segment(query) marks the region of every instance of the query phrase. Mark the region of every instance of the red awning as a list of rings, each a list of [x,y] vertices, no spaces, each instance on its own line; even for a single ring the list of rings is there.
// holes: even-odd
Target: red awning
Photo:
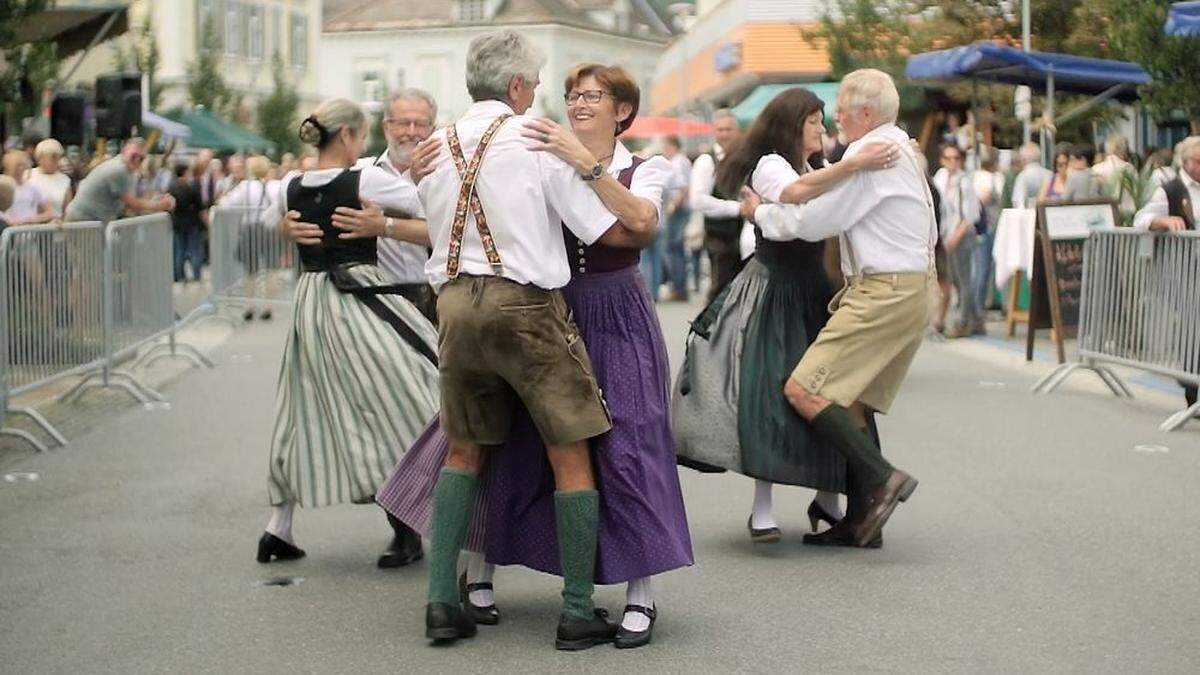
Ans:
[[[668,117],[637,117],[629,129],[622,134],[622,138],[635,139],[674,135],[681,136],[692,136],[711,135],[713,131],[713,126],[707,122]]]

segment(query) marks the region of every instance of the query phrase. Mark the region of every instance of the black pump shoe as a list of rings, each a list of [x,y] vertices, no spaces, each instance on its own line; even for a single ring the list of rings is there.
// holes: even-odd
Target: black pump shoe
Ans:
[[[479,590],[494,590],[493,583],[467,583],[465,571],[459,577],[460,596],[463,608],[472,618],[476,624],[487,625],[497,625],[500,621],[500,613],[496,605],[480,606],[473,604],[470,600],[470,593]]]
[[[393,539],[383,554],[378,558],[377,567],[386,569],[406,566],[423,558],[422,544],[420,535],[390,514],[386,514],[394,533]]]
[[[819,503],[814,500],[809,505],[807,512],[813,534],[817,532],[819,523],[822,521],[826,522],[830,527],[837,525],[840,519],[836,518],[826,511]]]
[[[780,541],[781,537],[781,530],[777,527],[757,529],[752,526],[752,516],[747,519],[747,527],[749,531],[752,542],[757,543],[776,543]]]
[[[305,551],[281,539],[270,533],[265,532],[259,540],[256,560],[260,563],[271,563],[273,558],[277,561],[293,560],[305,557]]]
[[[555,645],[557,650],[574,651],[584,650],[596,645],[613,642],[616,637],[619,625],[608,620],[608,611],[596,607],[592,619],[584,619],[564,614],[560,616]]]
[[[648,608],[643,606],[633,604],[625,606],[624,613],[634,612],[641,613],[650,619],[650,625],[643,631],[636,631],[628,630],[622,626],[618,630],[615,640],[615,647],[619,649],[628,649],[637,648],[650,643],[657,612],[655,607]]]
[[[470,638],[475,636],[477,632],[476,624],[458,603],[453,604],[436,602],[427,603],[426,616],[426,637],[437,643],[445,644],[461,638]]]

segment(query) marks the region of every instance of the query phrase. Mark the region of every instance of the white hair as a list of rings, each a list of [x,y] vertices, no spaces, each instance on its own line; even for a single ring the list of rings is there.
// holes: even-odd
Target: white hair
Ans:
[[[438,108],[437,104],[433,97],[427,91],[417,88],[410,87],[404,88],[390,95],[388,99],[388,108],[389,112],[392,104],[398,101],[418,101],[423,102],[429,106],[430,110],[430,124],[433,125],[436,123]]]
[[[366,117],[361,106],[350,100],[343,98],[333,98],[322,102],[312,114],[301,122],[299,130],[300,141],[321,149],[344,128],[349,128],[356,134],[365,127]]]
[[[1128,140],[1123,136],[1118,134],[1114,134],[1107,137],[1104,144],[1104,150],[1106,155],[1114,155],[1124,159],[1128,157]]]
[[[1022,145],[1019,151],[1019,155],[1023,162],[1027,164],[1038,164],[1041,160],[1041,151],[1039,146],[1034,143],[1027,143]]]
[[[877,69],[860,69],[847,74],[841,81],[839,89],[839,104],[851,109],[865,106],[870,108],[878,120],[887,123],[896,121],[899,113],[899,96],[894,82],[890,75]]]
[[[1196,154],[1200,154],[1200,135],[1194,135],[1186,138],[1177,144],[1175,150],[1175,159],[1177,164],[1181,166],[1184,159]]]
[[[503,30],[478,36],[470,42],[466,64],[466,86],[473,101],[494,100],[506,100],[510,83],[513,77],[519,76],[529,83],[535,82],[541,69],[546,64],[546,56],[539,48],[526,38],[512,30]]]
[[[35,158],[40,160],[42,157],[47,155],[61,157],[64,155],[64,148],[58,140],[52,138],[48,138],[38,143],[35,148],[34,154]]]

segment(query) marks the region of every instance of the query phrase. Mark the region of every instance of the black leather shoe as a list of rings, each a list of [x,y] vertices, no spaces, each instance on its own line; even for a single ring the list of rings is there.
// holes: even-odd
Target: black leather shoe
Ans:
[[[883,547],[883,540],[881,532],[872,540],[865,545],[859,545],[855,539],[853,526],[836,526],[818,534],[805,534],[802,539],[803,544],[815,546],[844,547],[879,549]]]
[[[388,513],[388,519],[394,530],[394,538],[386,550],[378,559],[377,564],[379,568],[393,568],[406,566],[423,558],[423,553],[420,535]]]
[[[590,619],[584,619],[564,614],[560,616],[555,646],[557,650],[575,651],[584,650],[596,645],[613,642],[616,636],[619,625],[609,620],[607,611],[596,607],[594,616]]]
[[[635,612],[643,614],[651,620],[649,625],[644,631],[636,631],[628,630],[622,626],[618,630],[615,640],[615,647],[619,649],[631,649],[640,647],[650,643],[654,624],[656,620],[657,613],[654,607],[649,608],[638,605],[626,605],[624,613]]]
[[[273,558],[278,561],[294,560],[305,557],[305,551],[281,539],[270,533],[264,533],[259,541],[256,559],[258,563],[270,563]]]
[[[477,632],[476,626],[467,613],[458,604],[440,603],[428,603],[426,610],[426,637],[437,643],[449,643],[461,638],[470,638],[475,636]]]
[[[778,543],[781,539],[781,530],[777,527],[757,529],[752,526],[752,516],[748,518],[747,525],[752,542],[757,543]]]
[[[270,309],[266,309],[261,312],[259,316],[260,320],[266,321],[270,321],[273,317],[273,313]]]
[[[817,532],[819,523],[822,521],[826,522],[830,527],[836,526],[839,520],[830,514],[816,501],[812,501],[809,506],[807,512],[813,534]]]
[[[243,314],[242,317],[244,321],[248,322],[252,321],[254,317],[254,313],[252,309],[246,309]]]
[[[467,583],[465,571],[459,577],[460,598],[465,611],[470,615],[476,624],[487,625],[497,625],[500,621],[500,612],[494,603],[487,606],[480,606],[473,604],[470,600],[470,593],[477,590],[494,590],[493,583]]]

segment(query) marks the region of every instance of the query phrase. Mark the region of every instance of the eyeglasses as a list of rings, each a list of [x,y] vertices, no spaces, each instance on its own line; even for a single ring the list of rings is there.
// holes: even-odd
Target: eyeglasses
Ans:
[[[392,119],[384,119],[384,124],[389,127],[396,128],[405,128],[426,129],[432,126],[430,123],[418,120],[408,120]]]
[[[567,105],[575,105],[581,97],[585,103],[594,105],[600,103],[604,95],[612,97],[612,94],[601,90],[587,90],[585,91],[572,91],[564,95],[564,100]]]

